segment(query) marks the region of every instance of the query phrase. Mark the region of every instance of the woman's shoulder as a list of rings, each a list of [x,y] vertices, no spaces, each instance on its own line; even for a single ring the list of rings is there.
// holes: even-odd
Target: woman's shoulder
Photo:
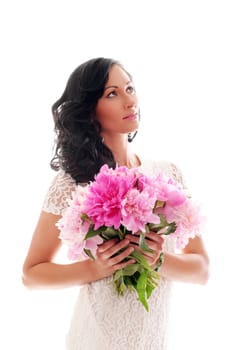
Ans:
[[[72,192],[74,192],[76,188],[76,184],[74,179],[68,174],[66,173],[62,170],[60,170],[53,178],[49,186],[43,202],[42,209],[44,211],[52,213],[56,215],[61,215],[66,207],[69,205],[69,201],[72,195]]]

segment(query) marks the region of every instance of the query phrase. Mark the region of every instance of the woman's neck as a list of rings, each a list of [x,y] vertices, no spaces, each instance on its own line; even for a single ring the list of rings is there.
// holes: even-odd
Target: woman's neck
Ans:
[[[134,153],[129,150],[126,151],[128,152],[113,152],[114,158],[118,166],[125,166],[129,168],[134,168],[140,166],[141,164],[139,157]]]
[[[104,142],[111,150],[113,154],[115,160],[118,166],[126,166],[129,168],[133,168],[137,167],[141,165],[141,162],[138,156],[134,153],[132,151],[129,146],[128,141],[126,137],[114,138],[108,138],[104,137]]]

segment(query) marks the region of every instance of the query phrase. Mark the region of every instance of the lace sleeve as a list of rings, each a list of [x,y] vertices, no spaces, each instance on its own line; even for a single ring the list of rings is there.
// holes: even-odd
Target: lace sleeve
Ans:
[[[165,160],[160,160],[158,161],[153,161],[149,163],[147,161],[147,164],[152,164],[152,175],[155,174],[157,174],[161,172],[165,174],[166,176],[171,177],[176,181],[180,183],[185,190],[187,190],[186,182],[181,171],[173,162]]]
[[[75,189],[76,185],[74,180],[72,179],[70,175],[65,173],[64,171],[60,171],[55,177],[50,185],[46,195],[43,203],[42,208],[43,211],[57,215],[62,215],[64,211],[67,207],[69,203],[68,202],[71,197],[72,193]]]
[[[187,189],[187,187],[186,182],[181,171],[174,163],[170,163],[171,173],[171,177],[172,175],[173,179],[180,183],[181,183],[181,184],[186,191]]]

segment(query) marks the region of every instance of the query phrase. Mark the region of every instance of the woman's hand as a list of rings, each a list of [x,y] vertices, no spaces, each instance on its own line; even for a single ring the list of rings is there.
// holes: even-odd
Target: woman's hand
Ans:
[[[164,240],[159,234],[153,232],[149,232],[151,233],[145,234],[145,240],[147,245],[152,251],[153,252],[149,252],[142,250],[139,246],[139,242],[140,236],[136,234],[132,234],[126,235],[126,240],[127,238],[130,242],[130,247],[132,247],[139,252],[144,256],[151,267],[155,268],[159,260],[160,254],[162,253]]]
[[[126,261],[123,260],[128,257],[134,250],[133,246],[129,244],[130,242],[127,238],[119,242],[117,239],[112,239],[105,242],[98,246],[96,253],[95,266],[96,272],[98,275],[98,279],[110,276],[116,271],[125,267],[128,265],[135,263],[135,259],[130,259]]]

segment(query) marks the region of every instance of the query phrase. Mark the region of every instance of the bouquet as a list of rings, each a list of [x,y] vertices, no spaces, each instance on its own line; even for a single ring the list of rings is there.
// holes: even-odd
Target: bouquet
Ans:
[[[138,234],[141,251],[151,251],[146,242],[145,234],[153,232],[163,235],[169,235],[175,239],[177,248],[183,248],[187,243],[190,237],[194,237],[200,230],[202,219],[199,206],[190,198],[186,194],[180,183],[162,174],[150,177],[139,172],[136,168],[132,169],[122,166],[112,169],[103,164],[99,173],[95,176],[94,181],[84,186],[78,185],[63,215],[56,224],[60,231],[59,237],[68,247],[68,255],[69,259],[78,261],[89,258],[94,259],[97,245],[116,236],[120,240],[124,239],[126,234]],[[158,267],[154,269],[150,266],[144,256],[139,251],[135,250],[126,259],[134,259],[135,263],[117,271],[113,274],[113,285],[118,295],[123,296],[126,290],[136,291],[139,300],[148,312],[148,299],[151,295],[153,290],[158,286],[159,278]],[[159,265],[163,263],[163,254],[160,254]]]

